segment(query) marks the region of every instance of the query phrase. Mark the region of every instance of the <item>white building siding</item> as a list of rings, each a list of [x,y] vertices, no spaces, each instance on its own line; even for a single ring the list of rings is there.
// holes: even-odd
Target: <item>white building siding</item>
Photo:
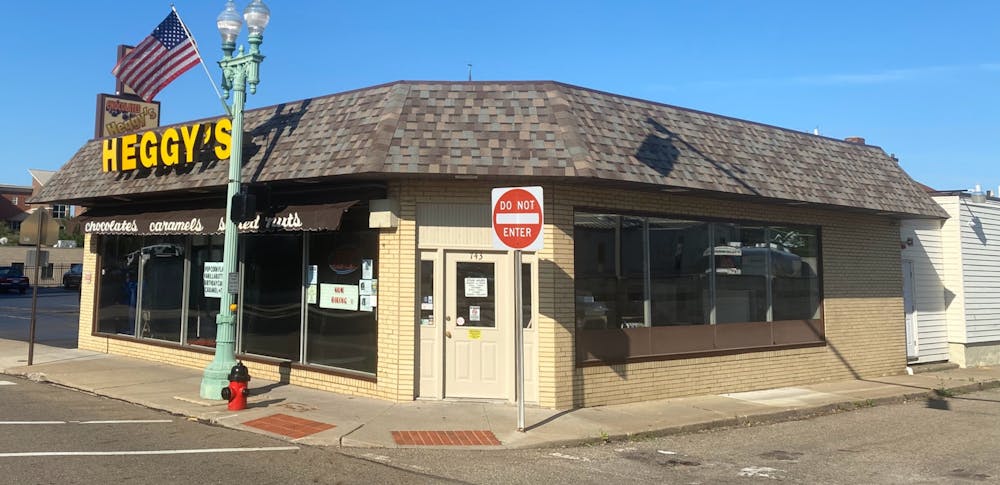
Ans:
[[[917,363],[947,361],[949,357],[947,309],[947,293],[943,277],[944,265],[941,226],[942,222],[937,220],[906,220],[901,223],[900,230],[901,241],[905,244],[911,240],[913,245],[907,245],[902,251],[902,259],[913,261],[915,310],[913,317],[917,331]]]
[[[942,259],[943,268],[942,279],[947,309],[948,335],[949,342],[962,344],[966,342],[964,285],[963,280],[963,251],[961,237],[961,226],[963,225],[960,213],[961,205],[958,196],[938,196],[933,198],[949,215],[949,219],[942,221],[940,233],[941,237]]]
[[[964,309],[966,333],[966,343],[979,343],[1000,341],[1000,201],[991,199],[981,204],[973,203],[969,198],[963,198],[960,203],[959,213],[961,218],[962,271],[964,278]]]

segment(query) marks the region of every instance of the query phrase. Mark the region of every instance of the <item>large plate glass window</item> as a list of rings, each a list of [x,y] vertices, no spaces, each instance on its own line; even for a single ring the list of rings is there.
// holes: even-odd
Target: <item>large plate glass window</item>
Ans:
[[[134,236],[105,235],[99,237],[98,244],[100,267],[98,271],[97,320],[96,328],[98,332],[112,334],[135,335],[135,325],[137,318],[139,267],[139,256],[142,245],[142,238]]]
[[[773,320],[807,320],[820,318],[819,245],[819,238],[815,228],[803,227],[778,227],[770,228],[770,243],[772,258]]]
[[[663,326],[705,324],[710,321],[706,309],[709,298],[708,255],[710,249],[708,224],[704,222],[650,218],[649,223],[650,270],[651,276],[651,326]]]
[[[643,221],[637,218],[607,214],[592,214],[580,213],[576,216],[575,249],[577,325],[582,328],[616,328],[642,326],[644,322],[644,280]]]
[[[693,353],[820,343],[824,341],[821,304],[819,229],[815,227],[657,217],[577,211],[574,226],[575,284],[577,357],[582,362],[617,362],[629,359]]]
[[[714,258],[713,266],[715,286],[714,296],[715,316],[715,323],[763,322],[768,320],[767,288],[768,274],[767,268],[771,259],[765,240],[765,228],[758,226],[750,226],[732,223],[716,223],[714,227],[714,240],[711,252]]]
[[[376,370],[377,340],[376,308],[377,302],[377,232],[367,230],[363,231],[341,231],[309,235],[309,251],[306,281],[308,314],[306,359],[309,363],[374,374]]]
[[[137,254],[131,252],[131,258],[137,258],[140,269],[141,284],[139,289],[140,301],[139,323],[140,327],[139,337],[176,342],[180,343],[181,325],[181,314],[183,307],[184,268],[186,243],[185,236],[148,236],[143,238],[143,245]]]
[[[188,290],[188,304],[186,340],[187,344],[214,347],[217,327],[216,320],[219,310],[220,299],[217,295],[218,287],[214,286],[206,292],[205,283],[205,263],[214,263],[219,267],[223,259],[223,251],[224,235],[200,235],[192,237],[190,256],[190,266]]]
[[[244,246],[244,269],[242,325],[242,350],[247,353],[298,361],[300,355],[302,280],[303,276],[302,257],[302,234],[255,234],[243,236],[241,242]]]

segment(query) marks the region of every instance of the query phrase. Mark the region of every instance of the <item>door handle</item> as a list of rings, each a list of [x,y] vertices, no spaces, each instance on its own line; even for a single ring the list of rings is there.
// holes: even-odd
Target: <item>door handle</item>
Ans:
[[[450,339],[451,337],[452,339],[452,335],[450,331],[446,329],[445,336]]]

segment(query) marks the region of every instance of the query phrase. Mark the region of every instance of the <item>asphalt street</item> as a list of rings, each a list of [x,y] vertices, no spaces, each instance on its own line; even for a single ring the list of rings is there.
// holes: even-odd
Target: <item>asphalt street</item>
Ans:
[[[57,347],[76,348],[79,314],[79,292],[75,290],[68,290],[61,288],[39,288],[36,307],[36,342]],[[32,290],[23,295],[15,293],[0,293],[0,339],[28,341],[32,307]]]
[[[710,484],[772,482],[811,484],[921,484],[995,482],[1000,478],[1000,463],[996,460],[1000,439],[1000,388],[964,395],[892,405],[865,407],[849,412],[775,424],[724,429],[647,440],[555,449],[515,450],[500,453],[409,449],[377,450],[347,449],[347,453],[404,468],[418,465],[429,475],[472,483],[575,484],[657,483]]]
[[[427,476],[419,470],[398,468],[361,457],[350,457],[334,449],[303,446],[257,434],[209,425],[115,400],[5,376],[0,376],[0,482],[10,484],[96,484],[119,483],[168,484],[186,483],[253,484],[415,483],[448,482],[445,478]]]

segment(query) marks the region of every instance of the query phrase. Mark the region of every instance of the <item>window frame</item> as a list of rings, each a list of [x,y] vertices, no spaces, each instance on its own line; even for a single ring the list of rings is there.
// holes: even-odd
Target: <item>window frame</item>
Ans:
[[[51,208],[53,218],[60,219],[65,219],[70,217],[70,206],[66,205],[58,204],[54,204]]]
[[[354,370],[309,362],[306,354],[308,317],[307,313],[305,276],[307,267],[308,241],[312,231],[288,232],[288,234],[299,234],[302,251],[302,279],[299,324],[302,331],[299,341],[300,352],[298,359],[294,360],[254,353],[238,353],[243,360],[275,363],[301,369],[348,377],[373,382],[377,381],[377,363],[375,373]],[[102,287],[100,274],[95,279],[95,301],[92,312],[93,316],[91,330],[91,335],[106,338],[135,341],[160,347],[174,348],[203,353],[214,353],[213,347],[189,343],[187,337],[187,322],[189,311],[187,301],[191,290],[190,283],[192,236],[184,236],[185,242],[184,280],[182,289],[184,302],[180,310],[180,340],[177,342],[138,336],[135,331],[131,334],[117,333],[102,331],[98,325],[102,308],[99,303]],[[116,235],[96,235],[93,243],[97,248],[97,267],[101,269],[105,256],[101,249],[105,238],[120,238],[125,237],[142,239],[148,237],[144,235]],[[374,234],[375,265],[377,269],[381,235],[377,229],[358,227],[357,231],[368,231]],[[242,316],[243,304],[236,316],[235,327],[237,349],[241,348],[242,330]],[[242,270],[245,259],[243,253],[245,244],[242,233],[240,239],[240,292],[242,296],[245,271]],[[372,310],[376,323],[375,332],[377,343],[378,333],[378,311],[377,307]],[[137,295],[136,315],[141,311],[137,303],[141,301],[141,296]],[[346,230],[342,228],[332,232],[338,232]],[[362,219],[367,222],[367,216]]]
[[[579,290],[577,284],[581,268],[576,266],[576,250],[577,246],[576,219],[579,214],[613,215],[620,217],[637,217],[643,220],[644,287],[645,327],[590,329],[575,327],[576,366],[589,366],[674,359],[825,345],[822,225],[700,216],[688,214],[669,214],[587,207],[574,207],[574,296]],[[771,285],[774,278],[769,264],[766,274],[768,280],[766,321],[721,323],[716,323],[715,312],[717,305],[715,289],[716,283],[714,248],[716,241],[716,228],[720,223],[762,228],[768,236],[774,228],[796,228],[809,229],[815,240],[815,318],[784,320],[773,320],[774,303]],[[709,259],[709,292],[711,315],[705,323],[681,325],[654,326],[652,320],[652,269],[649,229],[653,219],[708,223],[709,245],[713,250]],[[620,258],[621,247],[616,244],[612,258]]]

